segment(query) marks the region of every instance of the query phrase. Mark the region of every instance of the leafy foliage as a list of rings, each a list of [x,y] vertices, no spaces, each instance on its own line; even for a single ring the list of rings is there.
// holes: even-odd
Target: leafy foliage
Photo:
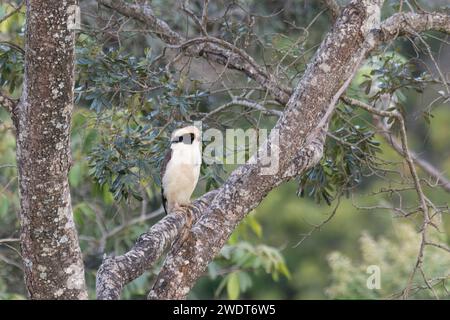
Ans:
[[[336,195],[342,192],[347,195],[352,189],[361,184],[364,176],[371,175],[373,171],[376,171],[381,165],[377,159],[377,153],[381,152],[380,144],[375,138],[375,132],[363,124],[356,124],[354,118],[355,110],[342,104],[337,110],[332,120],[328,141],[325,145],[323,158],[318,164],[299,178],[299,187],[298,194],[301,196],[307,195],[312,197],[319,203],[323,199],[329,206]]]
[[[263,271],[271,276],[274,281],[278,281],[281,275],[287,278],[291,277],[283,257],[279,249],[262,244],[256,245],[246,241],[240,241],[239,238],[247,238],[249,232],[261,239],[262,235],[262,228],[253,215],[249,215],[242,223],[239,228],[233,235],[228,244],[223,247],[220,253],[220,257],[213,263],[209,265],[208,269],[210,278],[214,280],[219,274],[224,273],[225,275],[215,291],[215,295],[219,296],[226,286],[228,298],[233,300],[238,299],[240,295],[246,292],[252,285],[252,277]]]

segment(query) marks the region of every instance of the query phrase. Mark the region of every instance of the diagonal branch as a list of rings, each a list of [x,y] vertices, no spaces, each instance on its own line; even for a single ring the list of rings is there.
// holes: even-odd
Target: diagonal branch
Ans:
[[[415,164],[435,180],[438,185],[443,189],[448,192],[450,192],[450,180],[444,176],[442,172],[440,171],[430,163],[424,159],[420,157],[414,152],[410,151],[411,156]],[[400,141],[393,136],[388,133],[388,130],[384,124],[376,118],[376,124],[379,129],[381,129],[380,133],[386,141],[390,143],[393,148],[399,155],[404,156],[403,149]]]
[[[448,192],[450,192],[450,180],[443,175],[439,170],[430,163],[412,151],[409,151],[412,159],[416,165],[433,178],[436,182],[441,187]],[[402,144],[399,140],[388,133],[389,131],[382,121],[375,119],[377,127],[380,129],[380,133],[387,142],[390,143],[393,148],[399,155],[403,157],[405,156]],[[383,117],[388,117],[392,116],[390,111],[383,111],[375,109],[358,100],[347,97],[342,97],[342,100],[347,104],[359,107],[364,109],[369,112],[374,114],[376,112],[377,115]]]
[[[17,7],[13,7],[13,10],[2,17],[0,19],[0,24],[2,23],[21,10],[24,4],[24,1],[21,1]],[[10,6],[12,6],[11,3]]]
[[[102,264],[97,273],[96,287],[97,293],[97,298],[101,300],[115,300],[120,298],[123,287],[127,284],[141,275],[155,264],[164,252],[173,242],[187,224],[188,220],[188,215],[182,211],[178,211],[166,216],[150,228],[149,231],[140,236],[133,248],[125,254],[115,257],[111,256],[105,257]],[[206,204],[212,201],[217,192],[211,191],[194,202],[192,213],[195,222],[205,210]]]

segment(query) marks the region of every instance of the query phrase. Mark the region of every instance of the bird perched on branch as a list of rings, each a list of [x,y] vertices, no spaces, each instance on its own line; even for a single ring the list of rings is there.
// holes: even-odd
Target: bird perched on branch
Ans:
[[[190,198],[195,188],[199,178],[201,162],[202,160],[200,146],[201,138],[199,129],[193,126],[188,126],[174,131],[171,136],[171,143],[170,148],[166,154],[161,166],[161,183],[162,201],[166,214],[171,213],[174,209],[178,209],[183,206],[190,206]]]

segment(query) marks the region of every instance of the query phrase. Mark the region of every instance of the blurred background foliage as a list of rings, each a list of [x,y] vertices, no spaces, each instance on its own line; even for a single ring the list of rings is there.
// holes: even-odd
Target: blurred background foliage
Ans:
[[[237,105],[219,112],[209,113],[236,97],[260,102],[268,109],[281,110],[281,106],[267,97],[265,92],[239,73],[229,71],[224,75],[203,60],[181,58],[165,49],[160,40],[136,23],[97,6],[95,1],[81,0],[82,30],[77,33],[75,111],[73,115],[71,136],[73,163],[69,177],[74,215],[84,256],[90,296],[95,297],[95,275],[104,254],[120,254],[128,250],[137,238],[163,215],[159,195],[159,164],[168,145],[168,136],[173,129],[187,123],[203,120],[203,129],[214,128],[271,128],[277,119],[274,115]],[[404,177],[408,172],[401,159],[375,131],[370,115],[340,103],[331,125],[323,160],[303,176],[276,189],[240,224],[217,259],[208,266],[208,275],[201,279],[190,294],[191,298],[269,299],[378,298],[396,297],[404,289],[418,253],[420,221],[415,215],[405,219],[382,207],[398,202],[397,194],[388,190],[405,185]],[[346,94],[367,102],[376,101],[382,93],[395,97],[395,108],[406,114],[411,148],[446,173],[450,172],[450,109],[442,94],[442,87],[436,82],[437,72],[423,45],[415,39],[398,41],[381,50],[361,68]],[[270,1],[243,0],[239,1],[210,1],[209,15],[217,18],[209,24],[210,32],[243,48],[287,84],[295,85],[330,25],[330,18],[317,1]],[[19,207],[14,130],[6,112],[0,108],[0,256],[0,299],[26,298],[18,243],[19,231],[18,213]],[[23,67],[24,8],[0,24],[0,87],[15,97],[20,96]],[[420,275],[414,279],[413,298],[449,297],[444,284],[450,267],[450,256],[436,247],[426,250],[425,267],[428,276],[434,279],[435,291],[429,290]],[[189,34],[196,29],[182,12],[172,10],[180,4],[172,0],[153,0],[152,4],[156,14],[164,18],[175,30]],[[220,185],[235,166],[204,165],[195,197]],[[431,33],[424,36],[444,72],[450,72],[450,47],[442,35]],[[144,299],[160,264],[126,287],[123,299]],[[369,290],[366,285],[370,264],[381,268],[381,290]],[[439,188],[425,187],[429,198],[445,207],[450,195]],[[450,231],[449,219],[443,214],[441,232],[432,233],[442,243],[450,243],[446,236]],[[427,10],[449,5],[448,1],[419,1]],[[11,1],[0,4],[0,17],[12,11],[19,1]],[[388,16],[398,9],[398,1],[387,1],[382,16]],[[402,202],[416,203],[416,194],[412,190],[402,193]],[[190,10],[200,14],[203,1],[190,1]]]

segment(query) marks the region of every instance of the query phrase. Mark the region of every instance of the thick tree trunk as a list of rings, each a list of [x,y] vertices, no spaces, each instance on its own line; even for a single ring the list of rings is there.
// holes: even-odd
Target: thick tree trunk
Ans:
[[[83,299],[87,298],[82,257],[72,215],[71,200],[68,181],[68,173],[70,166],[70,124],[73,105],[74,67],[74,31],[68,28],[74,6],[78,0],[55,1],[45,0],[28,0],[26,18],[25,76],[21,101],[15,111],[17,130],[17,152],[21,205],[21,245],[24,264],[25,279],[30,298],[35,299]]]

